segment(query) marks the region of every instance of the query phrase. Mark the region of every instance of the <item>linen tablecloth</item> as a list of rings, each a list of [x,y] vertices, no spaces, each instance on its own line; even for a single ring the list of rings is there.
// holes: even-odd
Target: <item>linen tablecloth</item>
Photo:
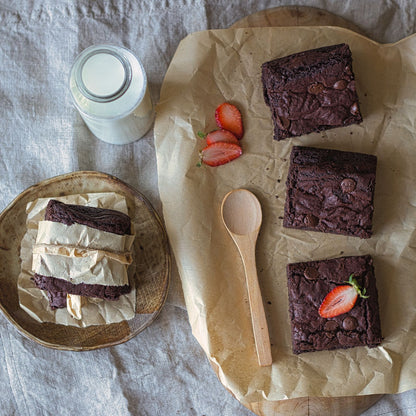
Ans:
[[[164,74],[180,40],[188,34],[199,30],[225,28],[247,15],[268,8],[284,5],[305,5],[323,8],[356,23],[370,38],[383,43],[396,41],[415,32],[416,10],[412,0],[376,1],[347,0],[343,2],[324,0],[302,1],[230,0],[122,1],[19,0],[12,2],[1,0],[0,5],[0,210],[4,209],[18,194],[28,187],[47,178],[77,170],[98,170],[114,175],[136,188],[148,198],[160,214],[161,208],[158,192],[155,155],[152,130],[140,141],[124,146],[113,146],[96,139],[88,130],[72,105],[68,88],[69,70],[77,54],[92,44],[109,43],[128,47],[141,59],[146,69],[153,100],[157,102]],[[173,267],[171,286],[167,302],[159,317],[150,327],[127,343],[110,348],[83,353],[59,351],[43,347],[24,337],[0,314],[0,415],[11,415],[168,415],[229,416],[252,415],[223,388],[191,333],[177,272]],[[414,390],[398,395],[386,396],[363,415],[367,416],[384,415],[416,415],[416,394]]]

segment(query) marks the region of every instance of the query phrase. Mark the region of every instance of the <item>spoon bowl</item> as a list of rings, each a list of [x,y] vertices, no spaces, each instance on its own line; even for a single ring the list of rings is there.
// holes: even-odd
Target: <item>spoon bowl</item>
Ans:
[[[227,230],[238,248],[244,267],[255,343],[257,354],[258,362],[260,366],[267,366],[272,364],[272,360],[269,335],[260,288],[258,281],[255,258],[255,245],[262,221],[262,215],[261,206],[256,196],[249,191],[244,189],[238,189],[230,192],[224,197],[221,207],[221,213],[223,222]]]
[[[223,221],[228,231],[238,235],[247,235],[259,231],[262,221],[262,213],[260,203],[254,194],[247,190],[243,189],[239,189],[229,192],[224,198],[222,206],[222,213]]]

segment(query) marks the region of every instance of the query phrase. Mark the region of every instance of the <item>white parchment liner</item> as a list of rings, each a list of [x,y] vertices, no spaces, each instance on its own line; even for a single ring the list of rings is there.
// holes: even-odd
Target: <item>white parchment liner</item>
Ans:
[[[47,203],[51,198],[67,203],[113,209],[129,214],[124,196],[109,191],[106,193],[92,193],[49,198],[40,198],[27,204],[27,231],[22,240],[21,251],[22,269],[18,279],[19,302],[22,308],[34,318],[42,322],[50,322],[83,327],[93,325],[114,323],[133,318],[135,313],[135,288],[129,294],[121,296],[118,301],[106,301],[98,299],[86,299],[82,307],[82,320],[74,320],[65,309],[50,310],[49,304],[46,293],[36,288],[31,279],[33,258],[35,258],[35,267],[40,274],[58,276],[79,284],[87,279],[89,283],[106,284],[124,284],[128,279],[128,273],[133,267],[126,268],[132,259],[124,252],[130,250],[135,236],[120,236],[114,235],[112,240],[110,233],[104,232],[79,225],[68,227],[62,224],[52,225],[43,220]],[[82,248],[90,243],[99,250],[90,249],[86,250]],[[38,226],[41,222],[41,232],[38,237]],[[63,227],[67,232],[62,235]],[[35,249],[35,256],[31,255]],[[79,244],[81,248],[75,248]]]
[[[61,223],[49,221],[39,221],[36,242],[36,244],[59,245],[63,245],[80,247],[92,249],[109,250],[120,253],[130,250],[134,239],[134,235],[119,235],[112,233],[99,230],[76,223],[69,226]]]
[[[32,252],[33,257],[32,266],[32,271],[45,276],[58,276],[62,279],[70,282],[74,284],[84,283],[116,286],[120,286],[128,284],[127,268],[131,261],[131,255],[120,254],[98,250],[85,249],[74,247],[52,245],[34,244]]]
[[[211,361],[217,366],[221,381],[242,403],[310,396],[346,396],[401,392],[416,387],[416,190],[416,36],[392,45],[381,45],[347,30],[327,27],[292,27],[205,31],[190,35],[181,42],[164,79],[155,128],[159,186],[167,229],[180,273],[192,331]],[[364,347],[326,352],[307,353],[296,356],[292,354],[285,267],[289,262],[313,260],[371,253],[374,259],[384,340],[381,347],[370,349]],[[359,97],[364,120],[362,124],[277,142],[273,141],[270,110],[264,103],[261,81],[261,63],[299,51],[346,41],[351,47]],[[374,235],[370,240],[283,228],[282,223],[290,152],[293,145],[307,145],[375,154],[378,158],[375,198]],[[227,191],[241,187],[253,191],[260,199],[264,218],[257,246],[257,267],[271,336],[273,363],[272,367],[260,368],[257,364],[243,269],[237,250],[220,220],[220,203]],[[242,110],[245,132],[242,140],[243,156],[229,164],[215,168],[197,167],[198,153],[204,145],[196,132],[216,129],[214,114],[216,106],[225,101],[234,102]]]

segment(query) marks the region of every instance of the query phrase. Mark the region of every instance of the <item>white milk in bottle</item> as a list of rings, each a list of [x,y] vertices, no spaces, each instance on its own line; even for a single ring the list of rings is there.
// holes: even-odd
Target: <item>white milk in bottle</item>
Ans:
[[[148,88],[146,74],[142,65],[132,52],[125,48],[109,45],[95,45],[84,50],[76,59],[71,70],[70,79],[70,89],[74,103],[83,119],[93,134],[98,138],[106,142],[114,144],[126,144],[137,140],[144,136],[151,126],[154,119],[154,109]]]

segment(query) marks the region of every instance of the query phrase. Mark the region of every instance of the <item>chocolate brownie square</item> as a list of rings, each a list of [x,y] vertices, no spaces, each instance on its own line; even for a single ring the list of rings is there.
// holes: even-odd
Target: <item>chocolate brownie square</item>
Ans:
[[[373,155],[359,153],[309,147],[295,146],[291,150],[290,164],[287,181],[287,191],[283,223],[284,227],[339,234],[364,238],[369,238],[372,234],[372,220],[377,158]]]
[[[361,346],[375,347],[382,342],[377,291],[372,258],[368,255],[362,256],[343,257],[327,260],[287,264],[289,310],[292,332],[292,349],[294,354],[313,351],[328,350]],[[352,309],[348,312],[329,319],[323,318],[318,313],[319,308],[326,295],[337,286],[346,284],[350,275],[354,276],[361,288],[365,288],[368,298],[359,297]]]
[[[350,49],[347,44],[339,44],[301,52],[267,62],[262,65],[262,77],[264,100],[271,110],[274,129],[274,139],[278,140],[333,128],[360,123],[362,120],[352,67],[352,58]]]

